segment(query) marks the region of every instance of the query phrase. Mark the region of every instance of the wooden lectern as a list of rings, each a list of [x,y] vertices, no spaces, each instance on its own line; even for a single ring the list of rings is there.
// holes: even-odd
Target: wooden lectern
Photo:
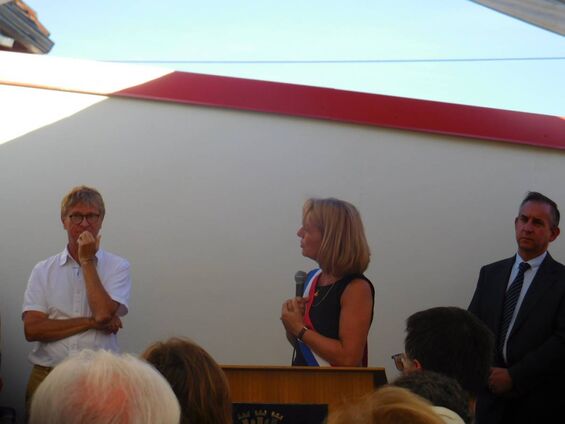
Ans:
[[[230,384],[232,403],[267,403],[290,404],[327,404],[330,411],[344,402],[358,398],[387,383],[385,368],[322,367],[255,366],[237,366],[223,365],[222,368]]]

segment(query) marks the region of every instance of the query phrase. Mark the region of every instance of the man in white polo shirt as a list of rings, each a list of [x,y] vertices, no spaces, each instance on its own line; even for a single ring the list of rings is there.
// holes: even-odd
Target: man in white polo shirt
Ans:
[[[32,271],[24,297],[23,308],[23,317],[25,336],[28,341],[38,342],[29,356],[33,366],[26,392],[26,406],[28,410],[32,395],[51,369],[67,357],[84,349],[103,349],[118,352],[117,333],[122,326],[120,318],[127,313],[131,287],[130,264],[124,259],[99,249],[101,228],[105,213],[104,202],[99,192],[92,188],[81,186],[73,189],[63,198],[61,205],[61,220],[68,237],[67,246],[62,252],[38,263]]]

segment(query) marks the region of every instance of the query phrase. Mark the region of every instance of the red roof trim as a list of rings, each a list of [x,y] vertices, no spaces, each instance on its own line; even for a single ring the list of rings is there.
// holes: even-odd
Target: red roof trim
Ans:
[[[179,72],[174,72],[160,78],[113,93],[112,96],[129,97],[271,113],[375,126],[506,142],[565,150],[565,119],[560,117],[430,101],[290,84]]]

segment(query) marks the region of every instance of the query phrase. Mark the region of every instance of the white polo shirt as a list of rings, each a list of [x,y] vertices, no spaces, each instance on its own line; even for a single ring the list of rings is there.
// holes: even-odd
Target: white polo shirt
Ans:
[[[50,319],[66,319],[92,316],[88,302],[82,269],[65,248],[64,251],[37,264],[32,271],[24,296],[23,311],[38,311],[47,314]],[[118,352],[117,334],[110,334],[92,329],[54,342],[38,342],[29,356],[30,361],[34,364],[50,367],[54,366],[70,355],[84,349],[103,349]],[[127,260],[99,249],[96,254],[97,260],[97,271],[103,286],[111,298],[120,304],[117,312],[119,316],[127,315],[131,286],[130,266]]]

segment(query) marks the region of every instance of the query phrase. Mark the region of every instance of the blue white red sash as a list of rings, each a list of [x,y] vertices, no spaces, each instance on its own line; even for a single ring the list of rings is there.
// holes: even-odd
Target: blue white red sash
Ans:
[[[308,303],[307,301],[304,317],[304,323],[307,328],[315,331],[316,330],[310,318],[310,311],[314,302],[315,294],[321,272],[321,269],[314,269],[308,273],[303,295],[303,297],[308,297]],[[305,344],[299,340],[297,344],[308,366],[333,366],[333,365],[318,355]],[[368,346],[365,344],[361,366],[366,367],[368,366]]]
[[[303,294],[303,297],[308,297],[308,301],[306,304],[306,308],[304,316],[304,323],[307,328],[316,331],[310,318],[310,310],[314,301],[314,293],[315,293],[321,271],[321,269],[316,269],[309,272],[307,276],[307,279]],[[297,345],[301,352],[308,366],[331,366],[331,364],[312,351],[305,343],[298,341]]]

